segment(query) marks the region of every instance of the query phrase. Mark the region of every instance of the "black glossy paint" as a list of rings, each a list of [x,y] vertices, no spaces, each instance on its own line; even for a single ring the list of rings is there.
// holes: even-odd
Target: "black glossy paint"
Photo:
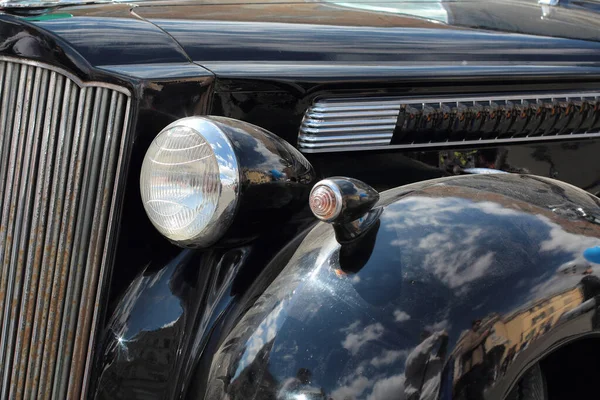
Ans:
[[[159,28],[131,13],[131,6],[126,4],[106,4],[70,9],[59,9],[52,14],[55,18],[49,18],[45,15],[24,18],[29,22],[63,39],[93,66],[163,63],[188,62],[188,58],[176,41]]]
[[[543,18],[545,9],[534,0],[498,2],[483,5],[479,2],[465,1],[444,1],[412,2],[396,0],[375,3],[367,1],[350,0],[340,5],[333,2],[226,1],[199,3],[166,2],[141,4],[136,13],[156,23],[172,34],[182,45],[193,60],[206,62],[211,61],[326,61],[366,63],[370,61],[431,61],[435,62],[473,60],[531,60],[538,63],[561,57],[569,58],[576,53],[579,46],[592,48],[600,38],[597,14],[586,10],[553,8],[554,18]],[[558,54],[551,50],[569,45],[569,54]],[[557,38],[590,40],[571,45]],[[439,15],[430,14],[430,20],[418,17],[427,16],[427,10],[438,7]],[[199,32],[207,33],[205,40],[195,40]],[[519,48],[519,53],[509,51]]]
[[[123,166],[126,171],[126,179],[121,187],[123,203],[119,219],[119,241],[115,247],[113,283],[110,288],[110,294],[106,296],[110,311],[114,308],[119,296],[129,285],[134,277],[151,262],[164,262],[180,250],[165,239],[152,225],[141,206],[141,196],[139,190],[139,176],[144,155],[152,140],[165,126],[178,119],[191,115],[206,114],[210,103],[214,80],[212,76],[199,67],[195,68],[192,64],[169,64],[167,69],[164,65],[152,68],[147,65],[135,64],[139,67],[131,69],[124,67],[118,69],[106,68],[135,83],[137,89],[138,103],[127,162]]]
[[[597,305],[599,267],[583,260],[583,250],[600,244],[600,228],[590,216],[600,216],[600,199],[557,181],[516,175],[458,177],[403,187],[382,194],[383,213],[374,239],[361,242],[367,258],[359,266],[349,264],[329,225],[321,224],[312,230],[276,279],[220,340],[206,387],[188,394],[190,399],[385,399],[434,398],[501,399],[509,393],[526,369],[573,341],[598,336]]]
[[[193,60],[201,64],[213,61],[226,62],[247,62],[258,61],[262,63],[307,62],[322,62],[375,64],[395,62],[408,63],[502,63],[506,62],[543,64],[551,62],[574,62],[581,63],[598,62],[600,45],[590,41],[577,41],[559,38],[484,32],[466,30],[421,28],[353,26],[338,26],[271,22],[211,21],[179,19],[168,20],[152,19],[152,21],[173,35],[182,45]],[[198,35],[206,39],[198,42]],[[144,16],[144,8],[139,13]]]
[[[200,383],[210,369],[200,365],[205,359],[200,360],[202,355],[211,353],[222,328],[235,321],[235,317],[257,298],[289,259],[307,233],[306,228],[314,223],[310,219],[299,218],[270,232],[266,232],[250,246],[242,246],[205,251],[184,250],[150,263],[133,281],[117,305],[102,336],[95,368],[98,374],[91,397],[98,399],[132,399],[136,398],[155,399],[178,398],[183,391]],[[268,272],[260,273],[269,264]]]
[[[240,119],[265,128],[293,144],[305,109],[318,96],[365,96],[523,92],[600,89],[600,19],[589,9],[557,8],[545,17],[536,1],[481,4],[461,1],[442,3],[448,19],[442,23],[411,16],[405,2],[387,2],[393,11],[369,11],[356,8],[357,1],[351,0],[349,8],[322,2],[301,3],[279,2],[162,2],[61,7],[41,16],[24,18],[0,14],[0,53],[37,59],[68,69],[84,80],[110,81],[130,87],[135,96],[133,130],[122,167],[128,174],[117,196],[123,201],[117,217],[120,234],[113,256],[113,285],[105,287],[106,312],[113,315],[102,341],[106,353],[99,352],[92,384],[100,398],[175,398],[189,387],[190,398],[203,398],[214,353],[254,301],[295,252],[299,230],[314,221],[304,213],[282,225],[279,218],[248,246],[184,253],[153,230],[140,205],[138,170],[148,144],[164,126],[183,116],[211,114]],[[308,365],[329,356],[321,369],[311,369],[313,380],[329,393],[345,387],[363,360],[374,369],[373,362],[341,346],[341,335],[360,334],[351,330],[347,315],[358,316],[361,329],[376,323],[363,317],[366,308],[384,327],[380,337],[390,341],[374,344],[377,351],[408,355],[418,342],[422,327],[442,321],[446,311],[455,323],[447,330],[450,346],[468,323],[465,318],[485,314],[465,311],[450,275],[439,278],[423,264],[422,270],[433,296],[411,303],[411,326],[388,332],[397,316],[380,312],[383,303],[366,292],[405,296],[412,282],[396,274],[395,247],[385,245],[395,218],[389,215],[395,207],[418,213],[401,201],[388,206],[375,233],[339,251],[339,267],[353,275],[330,275],[321,263],[298,263],[351,302],[329,304],[323,292],[317,313],[322,320],[294,320],[294,315],[282,316],[286,331],[277,332],[277,341],[301,340],[315,360],[298,357],[296,363]],[[600,190],[599,141],[519,145],[503,147],[419,152],[375,152],[355,154],[323,154],[307,156],[321,177],[340,175],[361,179],[379,190],[456,173],[464,167],[486,167],[556,177],[597,194]],[[457,233],[481,231],[483,239],[494,236],[496,222],[507,236],[506,249],[528,235],[510,229],[511,213],[536,214],[526,204],[542,207],[534,190],[519,200],[525,211],[500,203],[507,216],[493,215],[473,220],[471,214],[480,216],[475,195],[456,196],[460,210],[442,223],[456,228],[449,236],[458,255],[463,244]],[[405,362],[387,358],[376,361],[385,372],[366,372],[360,382],[364,398],[397,383]],[[306,372],[284,364],[283,353],[264,347],[259,355],[274,354],[268,366],[282,365],[261,378],[267,383],[264,395],[277,383],[297,375],[290,385],[306,380]],[[252,363],[226,390],[256,390],[248,381],[254,372],[267,371],[262,364]],[[302,250],[307,260],[318,252],[329,258],[328,246],[333,246],[331,232],[321,226],[319,249]],[[306,284],[281,307],[294,312],[311,300],[300,295],[314,290]],[[299,334],[303,322],[307,331],[318,326],[323,322],[315,344]],[[420,230],[399,231],[415,240],[422,240],[429,228],[424,221]],[[485,283],[489,294],[503,278],[492,274],[489,281],[471,280]],[[542,232],[543,217],[519,215]],[[543,255],[531,251],[519,262],[539,261]],[[333,367],[340,380],[320,378]],[[497,312],[509,310],[491,300],[486,304]],[[538,263],[532,271],[551,282]],[[569,231],[568,223],[560,220],[558,232]],[[460,269],[462,281],[473,271]],[[264,309],[256,302],[259,321]],[[374,266],[380,262],[390,274]],[[118,302],[122,292],[130,300]],[[231,353],[241,345],[231,342]],[[469,296],[480,288],[476,287],[465,292]],[[241,366],[238,359],[226,365]],[[596,238],[592,228],[586,235]],[[465,317],[456,317],[459,308]]]
[[[171,398],[177,391],[177,376],[186,372],[181,370],[190,354],[190,338],[195,337],[198,329],[206,329],[231,301],[231,285],[239,267],[248,254],[248,249],[240,248],[202,254],[189,250],[183,251],[163,267],[151,264],[146,271],[134,280],[109,321],[103,342],[102,357],[99,361],[101,374],[95,397],[100,399]]]
[[[240,173],[238,203],[234,219],[223,238],[218,241],[217,246],[230,245],[241,242],[247,242],[258,237],[263,231],[272,229],[272,221],[276,220],[283,224],[298,214],[306,214],[310,189],[315,182],[316,175],[312,166],[298,150],[277,136],[257,126],[224,117],[212,117],[212,120],[229,139],[234,151]]]
[[[0,50],[3,55],[22,57],[47,63],[67,70],[84,80],[92,80],[96,79],[121,84],[125,83],[107,74],[96,74],[89,62],[61,38],[48,32],[41,30],[30,22],[15,18],[11,16],[0,14]]]
[[[144,260],[149,263],[144,272],[135,278],[118,304],[102,337],[103,349],[98,355],[98,384],[94,397],[99,398],[136,398],[143,395],[147,398],[172,398],[187,382],[186,377],[205,346],[205,337],[217,322],[219,315],[232,305],[235,294],[243,293],[271,258],[297,236],[298,230],[313,222],[307,207],[309,190],[315,179],[314,170],[297,150],[277,137],[255,126],[224,118],[214,117],[214,121],[230,140],[236,152],[240,173],[240,199],[234,222],[215,250],[174,252],[175,247],[162,245],[159,239],[148,241],[152,236],[126,232],[119,250],[130,254],[119,253],[115,261],[117,277],[130,276],[139,268],[131,268]],[[131,216],[125,215],[123,220],[124,228],[140,229],[130,224]],[[252,241],[252,245],[244,247],[233,246]],[[277,219],[279,224],[268,223]]]
[[[558,6],[553,7],[543,6],[535,0],[526,0],[512,3],[493,2],[486,4],[485,11],[475,2],[449,2],[446,7],[455,25],[467,27],[482,27],[495,31],[506,31],[516,33],[524,33],[542,36],[558,36],[566,38],[575,38],[594,41],[598,41],[600,34],[598,27],[598,18],[600,9],[592,2],[563,0],[559,2]]]

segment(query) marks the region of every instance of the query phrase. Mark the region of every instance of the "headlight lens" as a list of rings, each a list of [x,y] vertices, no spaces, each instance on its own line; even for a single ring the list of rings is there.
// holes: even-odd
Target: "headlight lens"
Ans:
[[[140,181],[141,194],[144,207],[152,223],[166,237],[179,244],[187,246],[207,246],[219,239],[231,222],[237,201],[239,174],[237,160],[231,144],[215,122],[203,117],[192,117],[179,120],[168,126],[158,134],[147,151],[142,167]]]

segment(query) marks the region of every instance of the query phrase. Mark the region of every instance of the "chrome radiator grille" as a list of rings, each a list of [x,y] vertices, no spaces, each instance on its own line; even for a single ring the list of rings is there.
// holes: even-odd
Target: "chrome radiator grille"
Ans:
[[[130,94],[125,89],[101,83],[83,83],[69,73],[44,64],[0,56],[0,359],[1,398],[22,399],[73,399],[83,396],[88,359],[98,305],[98,289],[105,274],[106,250],[111,236],[115,189],[129,116]]]
[[[302,152],[322,152],[401,148],[414,150],[435,147],[476,146],[480,145],[600,137],[600,92],[536,94],[518,94],[506,96],[427,98],[403,98],[399,97],[373,98],[322,99],[315,102],[306,112],[299,132],[298,147]]]

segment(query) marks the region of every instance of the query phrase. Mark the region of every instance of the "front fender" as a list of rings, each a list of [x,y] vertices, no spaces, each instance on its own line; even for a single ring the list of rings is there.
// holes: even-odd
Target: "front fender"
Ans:
[[[205,391],[192,392],[189,397],[212,400],[221,399],[367,399],[504,398],[527,368],[559,347],[576,339],[595,334],[599,328],[594,297],[600,293],[600,266],[590,264],[582,257],[585,249],[600,245],[600,207],[598,198],[566,184],[549,179],[512,175],[452,177],[403,187],[383,193],[380,204],[384,209],[378,225],[351,247],[338,245],[331,225],[319,224],[309,233],[281,273],[223,337],[213,357]]]

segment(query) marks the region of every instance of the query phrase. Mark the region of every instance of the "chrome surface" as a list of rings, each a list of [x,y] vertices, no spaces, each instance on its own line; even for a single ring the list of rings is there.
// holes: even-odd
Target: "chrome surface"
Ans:
[[[340,215],[342,211],[343,203],[342,194],[337,184],[333,181],[329,179],[324,180],[320,181],[312,188],[310,195],[310,206],[311,210],[316,217],[321,220],[327,222],[332,222],[336,220]],[[322,187],[325,187],[333,193],[335,200],[334,208],[334,212],[328,217],[325,216],[317,210],[315,210],[312,200],[316,195],[318,196],[317,190]]]
[[[374,208],[380,198],[379,193],[369,185],[359,180],[346,177],[331,177],[317,183],[313,188],[313,192],[320,187],[326,187],[331,189],[335,195],[336,199],[336,212],[329,218],[322,218],[313,211],[316,217],[323,221],[332,223],[334,227],[336,239],[341,243],[347,243],[368,232],[376,223],[382,211],[380,207]]]
[[[184,126],[190,128],[202,136],[211,147],[219,169],[219,178],[221,187],[217,206],[205,229],[199,232],[195,236],[183,241],[175,242],[184,246],[208,246],[222,237],[233,221],[238,202],[240,189],[240,170],[236,154],[230,140],[225,133],[222,124],[228,122],[224,119],[220,121],[213,117],[188,117],[173,122],[163,129],[161,133],[177,126]]]
[[[84,372],[88,367],[99,293],[99,281],[104,279],[107,247],[112,237],[111,221],[115,202],[114,195],[129,117],[130,97],[128,90],[104,83],[82,82],[70,73],[42,63],[0,56],[0,272],[0,373],[1,383],[0,398],[76,399],[85,394]]]
[[[508,173],[508,172],[496,169],[488,168],[466,168],[461,171],[467,174],[504,174]]]
[[[300,130],[298,141],[300,150],[306,152],[325,151],[332,148],[345,148],[350,150],[358,148],[378,146],[386,146],[390,144],[399,115],[400,109],[402,103],[400,99],[392,100],[347,99],[345,100],[322,100],[315,102],[306,112]]]
[[[542,5],[551,6],[558,6],[559,4],[559,0],[538,0],[538,4]]]
[[[508,96],[497,96],[421,98],[349,98],[317,100],[306,112],[300,128],[298,146],[301,151],[308,153],[386,149],[413,149],[563,140],[600,137],[600,93],[594,92],[552,93],[520,94]]]

